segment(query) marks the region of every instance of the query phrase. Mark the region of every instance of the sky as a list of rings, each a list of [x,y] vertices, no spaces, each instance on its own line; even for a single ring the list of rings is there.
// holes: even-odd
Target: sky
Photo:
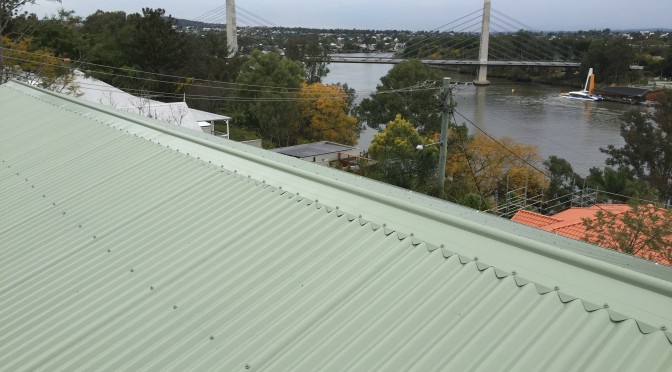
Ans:
[[[363,29],[434,30],[459,19],[483,7],[483,0],[413,0],[407,1],[369,0],[236,0],[236,5],[272,23],[244,21],[241,17],[238,26],[264,24],[291,27]],[[559,1],[537,0],[491,0],[495,16],[500,20],[504,19],[501,14],[508,16],[527,26],[521,28],[544,31],[571,31],[595,29],[649,29],[672,28],[672,0],[565,0]],[[225,5],[226,0],[198,0],[194,1],[176,0],[62,0],[60,4],[46,0],[36,0],[36,5],[28,5],[24,9],[41,17],[55,14],[59,8],[74,10],[77,15],[84,17],[98,10],[111,11],[123,10],[128,13],[140,13],[143,7],[162,8],[175,18],[198,19]],[[501,23],[493,26],[493,30],[506,30],[510,27]],[[453,25],[448,28],[458,30]]]

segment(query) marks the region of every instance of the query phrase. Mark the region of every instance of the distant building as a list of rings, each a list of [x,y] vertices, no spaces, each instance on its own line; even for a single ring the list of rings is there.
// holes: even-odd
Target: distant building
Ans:
[[[646,88],[628,87],[614,86],[612,87],[606,87],[595,89],[595,94],[602,96],[606,100],[623,103],[632,104],[639,104],[645,102],[647,99],[647,94],[651,91]]]

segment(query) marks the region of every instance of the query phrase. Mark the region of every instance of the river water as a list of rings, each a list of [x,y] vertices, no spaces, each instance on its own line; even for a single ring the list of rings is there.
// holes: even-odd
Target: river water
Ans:
[[[543,159],[553,155],[564,158],[572,164],[575,172],[585,176],[591,167],[605,167],[606,155],[600,152],[599,148],[612,144],[621,147],[624,143],[619,131],[619,115],[631,109],[645,110],[647,108],[607,102],[587,102],[559,97],[561,91],[578,90],[579,86],[563,88],[533,83],[520,83],[497,79],[490,79],[492,83],[489,87],[478,87],[471,85],[461,85],[454,88],[454,96],[456,103],[456,119],[458,123],[466,123],[472,133],[478,130],[475,125],[495,137],[508,136],[520,143],[537,146]],[[374,91],[380,80],[393,66],[384,64],[331,64],[324,83],[346,83],[357,91],[359,101]],[[367,149],[376,131],[368,128],[360,137],[358,147],[363,150]],[[453,82],[471,82],[475,77],[447,71]]]

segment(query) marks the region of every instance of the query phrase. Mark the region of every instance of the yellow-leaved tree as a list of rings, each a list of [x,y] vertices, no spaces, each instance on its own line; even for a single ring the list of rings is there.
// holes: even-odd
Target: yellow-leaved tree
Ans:
[[[67,73],[66,63],[61,59],[56,57],[51,53],[47,51],[33,48],[32,43],[32,38],[27,37],[17,40],[13,40],[6,36],[2,36],[2,43],[4,46],[4,57],[7,67],[9,67],[13,74],[18,74],[21,72],[32,74],[16,75],[31,83],[45,87],[49,87],[55,83],[59,77]]]
[[[357,141],[361,129],[356,118],[348,114],[349,108],[348,92],[339,85],[326,85],[319,83],[308,84],[304,83],[301,87],[298,103],[301,123],[301,142],[330,141],[353,146]]]
[[[473,136],[468,136],[458,132],[451,132],[452,139],[446,173],[451,176],[454,182],[458,182],[467,187],[469,192],[476,193],[487,199],[493,196],[497,191],[502,197],[507,190],[526,189],[527,195],[535,195],[541,193],[542,187],[546,189],[544,175],[530,165],[538,166],[542,163],[537,147],[518,143],[509,137],[505,137],[495,140],[483,134],[479,133]],[[461,136],[459,140],[454,137]]]

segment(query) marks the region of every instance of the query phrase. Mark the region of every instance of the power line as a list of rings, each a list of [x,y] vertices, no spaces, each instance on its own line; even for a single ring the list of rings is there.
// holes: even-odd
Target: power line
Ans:
[[[535,165],[531,163],[526,159],[517,154],[513,151],[507,147],[494,137],[474,123],[469,119],[458,111],[454,110],[455,113],[465,120],[475,128],[481,132],[494,142],[499,146],[527,165],[541,174],[545,176],[550,179],[552,177],[544,171],[540,169]]]

